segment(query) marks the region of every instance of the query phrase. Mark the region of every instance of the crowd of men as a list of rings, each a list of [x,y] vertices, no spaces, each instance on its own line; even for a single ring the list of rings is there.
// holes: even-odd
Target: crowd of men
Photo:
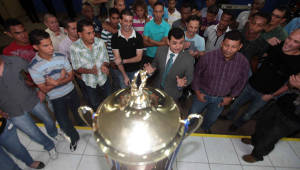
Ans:
[[[70,139],[70,150],[75,152],[80,137],[68,112],[72,112],[76,125],[84,125],[78,114],[77,108],[80,106],[79,91],[87,104],[95,110],[105,98],[118,89],[128,87],[136,71],[143,68],[149,74],[152,86],[162,89],[179,104],[186,91],[193,91],[192,104],[189,113],[204,114],[204,120],[201,127],[205,133],[212,133],[211,128],[218,118],[234,121],[228,130],[235,131],[252,118],[260,110],[262,119],[258,120],[252,140],[242,139],[244,143],[255,145],[252,153],[243,157],[244,161],[253,162],[259,161],[273,149],[276,142],[281,138],[294,133],[300,130],[300,99],[299,95],[300,71],[300,40],[299,17],[288,23],[289,9],[284,6],[275,7],[270,15],[261,11],[266,0],[254,0],[250,10],[242,12],[237,17],[229,11],[220,9],[214,0],[206,0],[206,7],[200,11],[194,10],[190,3],[182,3],[179,11],[175,8],[176,0],[169,0],[167,6],[156,0],[150,0],[148,5],[142,0],[136,0],[130,9],[125,4],[124,0],[114,0],[114,7],[108,10],[108,18],[100,20],[95,13],[95,4],[83,2],[80,18],[61,21],[61,28],[57,17],[49,13],[44,16],[46,30],[36,29],[28,33],[22,22],[12,18],[5,21],[5,34],[15,40],[4,49],[0,59],[0,165],[1,169],[20,169],[2,148],[13,154],[32,168],[40,169],[45,166],[43,162],[33,160],[16,135],[16,127],[36,142],[44,146],[53,160],[58,157],[54,144],[64,139],[64,135]],[[50,138],[38,129],[31,117],[31,113],[43,122]],[[269,118],[279,119],[284,117],[289,120],[290,124],[268,123]],[[241,107],[249,102],[246,110],[239,118],[235,118]],[[50,116],[49,110],[53,112],[61,130],[57,130],[55,123]],[[229,106],[229,111],[221,115],[225,106]]]

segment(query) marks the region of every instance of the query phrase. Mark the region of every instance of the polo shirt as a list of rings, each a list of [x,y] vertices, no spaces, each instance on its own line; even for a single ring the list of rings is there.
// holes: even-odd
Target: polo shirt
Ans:
[[[22,70],[27,71],[28,66],[28,62],[23,59],[19,57],[13,56],[0,56],[0,57],[4,62],[4,67],[3,74],[0,78],[0,109],[5,112],[9,114],[10,117],[14,117],[22,115],[26,112],[32,111],[34,107],[39,101],[39,100],[34,89],[27,86],[21,73]]]
[[[194,34],[196,35],[192,38],[191,39],[186,36],[185,35],[185,40],[192,43],[191,44],[191,45],[188,50],[196,51],[195,50],[201,51],[205,51],[205,39],[199,35],[198,34]]]
[[[120,29],[117,34],[116,32],[112,37],[112,49],[114,50],[118,50],[122,59],[128,59],[136,56],[137,54],[137,50],[143,50],[143,39],[141,35],[134,30],[133,30],[131,35],[127,40],[122,34]],[[140,62],[136,62],[138,63],[129,63],[123,64],[124,68],[126,72],[132,72],[136,71],[140,69]]]
[[[109,58],[110,61],[114,61],[114,56],[112,50],[111,43],[111,39],[113,34],[110,32],[104,29],[103,29],[101,33],[101,39],[105,42]]]
[[[37,52],[37,54],[36,55],[31,62],[28,69],[31,76],[35,84],[41,84],[46,82],[46,77],[50,77],[56,80],[60,78],[60,76],[62,69],[65,69],[67,73],[68,72],[72,71],[71,65],[70,64],[66,56],[60,53],[54,53],[52,57],[49,61],[40,57]],[[56,99],[64,96],[70,93],[74,88],[72,81],[71,81],[67,83],[56,87],[49,91],[47,94],[49,96],[50,100]]]
[[[216,25],[212,25],[207,28],[204,33],[204,37],[207,37],[206,44],[206,51],[209,51],[214,50],[220,47],[225,35],[225,33],[222,33],[224,34],[218,37],[217,34],[217,30],[218,24]],[[229,26],[226,31],[225,32],[231,31],[230,30]]]
[[[157,41],[161,41],[164,37],[167,37],[170,29],[170,25],[164,20],[163,19],[160,25],[155,24],[154,19],[146,23],[144,30],[144,36],[146,36],[153,40]],[[152,46],[154,47],[147,47],[146,55],[153,58],[155,57],[156,49],[157,51],[157,46]]]

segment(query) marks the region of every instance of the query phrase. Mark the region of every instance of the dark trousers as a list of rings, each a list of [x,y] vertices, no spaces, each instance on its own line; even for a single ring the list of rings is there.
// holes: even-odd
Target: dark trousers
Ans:
[[[77,131],[74,127],[71,120],[68,115],[68,109],[70,109],[71,110],[73,114],[75,119],[81,120],[79,116],[78,117],[78,112],[77,110],[80,105],[79,100],[79,98],[75,89],[73,89],[70,93],[62,97],[55,99],[51,100],[52,104],[53,104],[55,116],[57,121],[58,121],[60,127],[66,135],[70,137],[72,143],[79,140],[79,135]]]
[[[289,136],[300,130],[300,125],[299,121],[289,117],[285,114],[281,112],[277,104],[276,103],[272,103],[263,110],[262,114],[263,114],[261,118],[257,121],[255,132],[252,136],[252,143],[254,147],[254,148],[251,154],[253,156],[258,160],[263,160],[263,156],[267,155],[273,150],[275,145],[280,139],[284,137]]]
[[[84,85],[85,93],[86,91],[87,96],[89,99],[90,104],[94,111],[96,111],[101,102],[108,96],[111,94],[111,90],[109,80],[107,79],[104,85],[101,86],[97,85],[96,88],[93,88],[86,85]]]

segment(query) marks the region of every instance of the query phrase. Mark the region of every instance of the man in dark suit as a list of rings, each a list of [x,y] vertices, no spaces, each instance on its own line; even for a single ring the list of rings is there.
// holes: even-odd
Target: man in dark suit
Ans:
[[[153,74],[153,83],[154,87],[162,89],[176,101],[177,101],[182,94],[182,89],[186,86],[190,84],[193,78],[194,64],[194,58],[190,55],[188,51],[184,51],[184,43],[185,39],[183,30],[179,28],[172,28],[168,34],[168,46],[162,46],[158,48],[154,59],[151,64],[148,63],[144,65],[145,68],[149,74]]]

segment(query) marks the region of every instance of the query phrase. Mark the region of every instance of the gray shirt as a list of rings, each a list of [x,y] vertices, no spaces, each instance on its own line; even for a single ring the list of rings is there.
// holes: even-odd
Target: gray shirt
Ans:
[[[0,56],[0,57],[4,62],[4,67],[3,74],[0,78],[0,109],[5,112],[9,114],[10,117],[14,117],[22,115],[26,112],[31,111],[34,107],[39,101],[39,100],[34,89],[26,85],[23,77],[20,72],[23,70],[27,71],[28,63],[20,57],[9,56]]]
[[[229,26],[227,29],[221,36],[217,36],[217,29],[218,25],[212,25],[210,26],[206,29],[204,33],[204,37],[208,38],[206,40],[206,46],[205,48],[207,52],[210,51],[220,48],[225,35],[225,33],[226,32],[230,31],[230,30]]]
[[[172,25],[172,28],[180,28],[184,31],[188,31],[187,30],[185,23],[182,22],[182,19],[177,19],[179,20],[174,21]]]

